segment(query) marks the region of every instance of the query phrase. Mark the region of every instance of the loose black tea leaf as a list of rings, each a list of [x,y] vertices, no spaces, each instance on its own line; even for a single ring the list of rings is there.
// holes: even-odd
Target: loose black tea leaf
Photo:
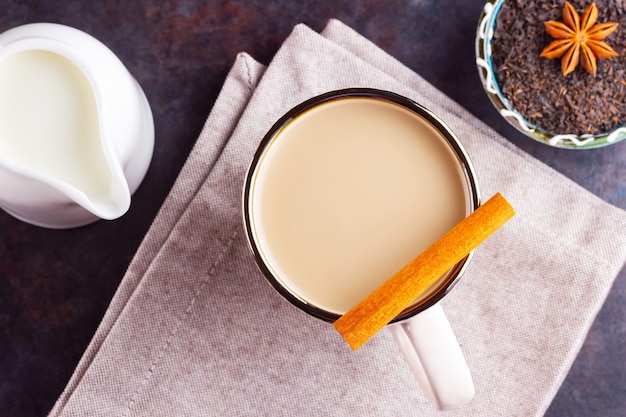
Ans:
[[[600,13],[598,22],[619,22],[619,28],[605,40],[620,54],[616,58],[599,60],[596,77],[579,68],[566,76],[561,75],[560,61],[540,57],[541,50],[553,40],[545,31],[544,23],[548,20],[561,20],[564,1],[518,0],[506,0],[497,16],[492,45],[492,57],[496,78],[504,95],[515,109],[530,122],[553,133],[573,133],[577,135],[606,132],[626,122],[626,13],[623,2],[619,0],[595,0]],[[589,5],[590,1],[569,0],[579,14]]]

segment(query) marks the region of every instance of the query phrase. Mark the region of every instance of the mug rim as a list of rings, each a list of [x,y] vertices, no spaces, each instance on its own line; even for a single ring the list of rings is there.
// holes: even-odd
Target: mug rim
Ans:
[[[242,207],[243,221],[247,240],[257,266],[270,285],[292,304],[310,315],[330,323],[338,319],[341,315],[321,308],[301,298],[284,286],[267,265],[255,238],[254,227],[251,217],[251,193],[255,176],[261,160],[272,141],[289,123],[300,115],[313,108],[331,101],[349,98],[367,98],[383,100],[401,106],[424,119],[433,126],[454,152],[464,173],[469,201],[469,214],[480,206],[480,194],[474,168],[464,146],[448,126],[437,116],[425,107],[406,97],[390,91],[371,88],[347,88],[327,92],[308,99],[290,109],[272,125],[260,142],[246,173],[242,196]],[[407,319],[439,302],[459,281],[474,254],[474,249],[453,267],[447,274],[447,278],[438,287],[422,301],[408,307],[389,323],[393,323]]]

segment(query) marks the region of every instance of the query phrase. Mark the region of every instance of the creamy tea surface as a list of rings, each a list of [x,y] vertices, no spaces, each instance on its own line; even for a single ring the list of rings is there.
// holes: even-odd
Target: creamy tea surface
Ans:
[[[258,166],[251,197],[253,206],[252,219],[259,249],[276,278],[297,297],[326,311],[343,314],[436,240],[468,214],[468,184],[458,157],[443,136],[426,119],[399,105],[375,98],[355,97],[338,99],[317,106],[298,116],[277,134]]]

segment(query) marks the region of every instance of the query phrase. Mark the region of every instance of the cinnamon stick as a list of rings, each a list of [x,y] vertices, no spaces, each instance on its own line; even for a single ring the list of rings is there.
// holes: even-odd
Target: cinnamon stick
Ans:
[[[497,193],[433,244],[336,321],[333,325],[354,351],[361,346],[371,337],[400,313],[444,274],[474,249],[503,224],[515,215],[514,209],[501,194]]]

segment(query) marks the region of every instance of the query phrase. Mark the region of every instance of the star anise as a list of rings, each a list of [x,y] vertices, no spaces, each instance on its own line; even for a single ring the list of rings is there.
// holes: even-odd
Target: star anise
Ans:
[[[541,51],[541,56],[550,59],[561,58],[561,69],[564,76],[575,70],[579,62],[585,70],[595,76],[597,69],[597,59],[610,58],[618,55],[613,48],[602,40],[615,31],[619,24],[610,22],[597,24],[598,14],[597,6],[593,3],[586,8],[582,16],[579,16],[572,5],[566,0],[562,14],[563,22],[553,21],[545,21],[546,32],[556,39]]]

